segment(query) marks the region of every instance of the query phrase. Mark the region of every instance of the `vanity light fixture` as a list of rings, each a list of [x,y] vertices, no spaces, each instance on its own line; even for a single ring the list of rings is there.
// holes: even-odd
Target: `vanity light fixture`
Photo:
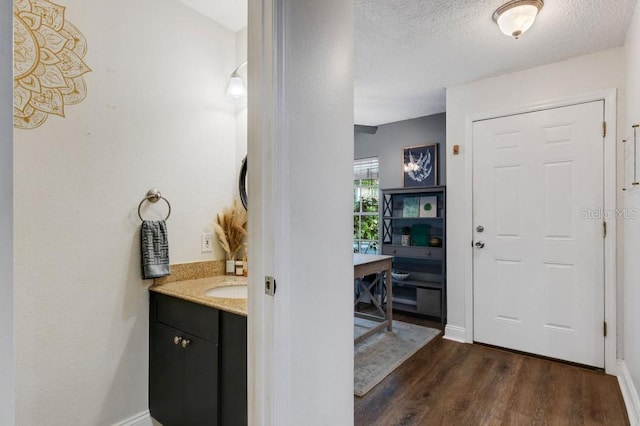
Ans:
[[[544,5],[543,0],[512,0],[503,5],[494,12],[493,19],[497,24],[502,32],[506,35],[515,37],[517,39],[532,26],[539,12]]]
[[[235,99],[239,99],[247,96],[247,89],[245,84],[243,80],[239,74],[239,70],[244,67],[249,63],[245,61],[239,66],[235,69],[231,75],[229,83],[227,90],[227,96],[231,97]]]

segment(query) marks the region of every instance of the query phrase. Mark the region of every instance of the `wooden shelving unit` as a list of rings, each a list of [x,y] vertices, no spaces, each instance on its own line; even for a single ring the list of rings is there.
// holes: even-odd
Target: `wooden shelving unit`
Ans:
[[[382,254],[394,256],[393,269],[398,272],[409,273],[409,277],[404,280],[393,279],[393,308],[398,311],[439,318],[442,323],[446,323],[446,186],[420,187],[389,189],[382,189],[381,228],[381,240]],[[435,241],[430,241],[432,237],[439,237],[442,246],[434,246]]]

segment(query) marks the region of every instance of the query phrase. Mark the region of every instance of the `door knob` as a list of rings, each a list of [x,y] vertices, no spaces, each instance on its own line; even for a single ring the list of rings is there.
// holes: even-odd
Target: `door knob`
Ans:
[[[476,247],[480,249],[484,248],[485,245],[486,244],[481,241],[477,241],[475,244]]]
[[[190,341],[187,339],[183,339],[181,343],[182,347],[185,348],[190,344]]]
[[[180,343],[182,340],[182,338],[177,336],[175,336],[173,340],[175,345],[181,344]]]

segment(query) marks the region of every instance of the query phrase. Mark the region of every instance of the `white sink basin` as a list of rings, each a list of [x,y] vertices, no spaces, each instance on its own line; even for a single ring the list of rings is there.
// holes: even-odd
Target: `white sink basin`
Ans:
[[[247,285],[226,285],[211,289],[205,292],[205,295],[212,297],[220,298],[241,299],[247,299]]]

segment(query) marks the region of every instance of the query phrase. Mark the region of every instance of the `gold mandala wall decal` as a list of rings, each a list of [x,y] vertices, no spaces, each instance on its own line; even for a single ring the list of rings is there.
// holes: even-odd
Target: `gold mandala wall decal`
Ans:
[[[14,86],[13,95],[14,127],[21,129],[33,129],[43,124],[51,114],[63,117],[65,105],[79,104],[86,96],[87,88],[83,75],[92,70],[82,60],[87,50],[86,39],[80,31],[64,17],[65,7],[46,0],[14,0],[13,18],[14,34]]]

